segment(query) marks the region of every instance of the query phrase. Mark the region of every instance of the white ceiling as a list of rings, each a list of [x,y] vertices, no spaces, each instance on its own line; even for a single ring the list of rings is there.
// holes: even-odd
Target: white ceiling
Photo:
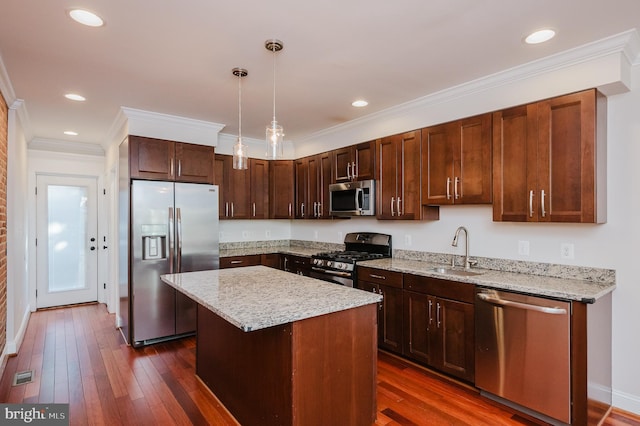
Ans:
[[[273,55],[263,47],[266,39],[282,39],[285,48],[277,54],[277,120],[285,127],[286,139],[292,140],[459,84],[632,29],[640,27],[640,0],[395,0],[327,0],[320,2],[295,0],[249,1],[209,0],[169,1],[147,0],[95,0],[83,2],[67,0],[3,0],[0,9],[0,55],[17,98],[24,100],[30,123],[30,134],[36,138],[103,144],[121,106],[225,124],[222,133],[238,134],[238,85],[231,69],[239,66],[248,69],[249,76],[243,79],[243,136],[261,139],[272,115]],[[66,10],[80,5],[103,16],[107,25],[94,29],[77,24],[66,15]],[[551,27],[557,30],[557,38],[543,45],[528,46],[521,41],[526,34],[541,27]],[[83,104],[65,100],[63,94],[74,91],[88,98]],[[366,98],[370,106],[360,109],[351,107],[352,100]],[[78,131],[76,138],[63,135],[65,129]]]

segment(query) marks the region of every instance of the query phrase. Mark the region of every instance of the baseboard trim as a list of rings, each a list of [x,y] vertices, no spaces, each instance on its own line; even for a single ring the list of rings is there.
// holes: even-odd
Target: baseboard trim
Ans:
[[[640,415],[640,396],[627,393],[621,391],[613,390],[612,395],[613,399],[613,403],[614,409],[619,409],[636,415]]]

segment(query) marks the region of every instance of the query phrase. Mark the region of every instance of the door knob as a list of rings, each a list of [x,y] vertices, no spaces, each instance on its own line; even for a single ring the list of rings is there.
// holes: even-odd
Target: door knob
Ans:
[[[92,249],[92,251],[96,249],[96,247],[95,246],[91,246],[90,249],[91,251]]]
[[[93,236],[90,240],[92,242],[94,242],[96,240]]]

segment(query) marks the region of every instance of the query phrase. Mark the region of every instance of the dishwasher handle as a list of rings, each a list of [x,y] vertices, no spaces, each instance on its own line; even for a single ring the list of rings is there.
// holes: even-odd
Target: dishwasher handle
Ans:
[[[493,304],[502,306],[506,306],[538,312],[556,315],[562,315],[567,314],[567,310],[563,308],[553,307],[548,307],[530,304],[507,300],[484,293],[478,293],[477,296],[480,300]]]

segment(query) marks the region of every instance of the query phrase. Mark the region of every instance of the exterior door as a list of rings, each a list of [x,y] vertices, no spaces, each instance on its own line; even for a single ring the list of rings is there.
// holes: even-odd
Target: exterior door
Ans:
[[[83,177],[37,175],[36,245],[37,265],[36,278],[37,282],[36,307],[41,308],[97,301],[97,270],[98,248],[97,211],[97,182],[95,178]]]

